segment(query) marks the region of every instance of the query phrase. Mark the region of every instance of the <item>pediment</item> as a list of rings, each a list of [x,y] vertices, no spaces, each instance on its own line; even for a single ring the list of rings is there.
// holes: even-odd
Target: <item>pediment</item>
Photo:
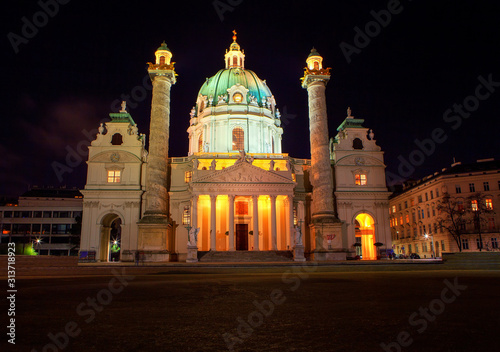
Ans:
[[[374,157],[361,153],[357,154],[353,154],[345,156],[341,158],[336,161],[336,165],[341,166],[356,166],[360,167],[367,166],[384,166],[382,161]]]
[[[105,151],[98,154],[90,158],[89,162],[123,162],[127,163],[134,162],[141,162],[140,158],[133,154],[129,152],[120,150],[108,150],[110,151]]]
[[[286,174],[286,172],[279,172],[267,171],[255,166],[254,166],[247,162],[242,162],[233,165],[222,170],[206,171],[198,177],[193,179],[193,183],[220,183],[233,184],[237,183],[239,184],[243,183],[256,184],[286,184],[295,185],[295,183],[292,179],[290,173],[290,178],[280,173]]]

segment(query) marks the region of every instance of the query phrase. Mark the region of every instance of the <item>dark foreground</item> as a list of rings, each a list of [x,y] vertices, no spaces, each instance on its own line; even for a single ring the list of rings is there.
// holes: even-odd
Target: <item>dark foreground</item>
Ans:
[[[144,351],[277,351],[480,351],[499,350],[500,270],[444,270],[443,266],[431,265],[424,268],[395,271],[365,268],[347,272],[327,267],[296,267],[236,269],[205,268],[195,269],[169,269],[149,274],[143,270],[137,271],[132,267],[116,269],[121,277],[105,276],[69,278],[23,279],[17,281],[16,312],[16,346],[3,342],[0,351],[103,351],[107,352]],[[7,306],[2,300],[2,315],[6,318]]]

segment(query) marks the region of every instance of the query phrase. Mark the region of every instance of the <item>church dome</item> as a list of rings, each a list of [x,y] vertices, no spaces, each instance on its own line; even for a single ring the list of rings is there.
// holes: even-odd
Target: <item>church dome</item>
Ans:
[[[206,81],[201,88],[198,95],[210,97],[213,97],[215,103],[218,97],[227,95],[229,89],[236,85],[242,86],[248,90],[248,95],[246,101],[251,102],[251,97],[255,97],[258,104],[262,107],[262,100],[272,96],[272,94],[265,81],[261,80],[253,71],[239,68],[231,68],[227,69],[222,69]]]

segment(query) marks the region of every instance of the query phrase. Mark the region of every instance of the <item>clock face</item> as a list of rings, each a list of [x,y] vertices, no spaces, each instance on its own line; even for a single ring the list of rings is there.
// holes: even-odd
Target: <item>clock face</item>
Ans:
[[[119,154],[115,153],[113,153],[110,158],[112,162],[118,162],[120,158]]]
[[[241,103],[243,101],[243,97],[241,93],[235,93],[233,96],[233,101],[236,103]]]
[[[360,157],[356,157],[355,160],[354,159],[356,165],[364,165],[365,163],[365,162],[364,158]]]

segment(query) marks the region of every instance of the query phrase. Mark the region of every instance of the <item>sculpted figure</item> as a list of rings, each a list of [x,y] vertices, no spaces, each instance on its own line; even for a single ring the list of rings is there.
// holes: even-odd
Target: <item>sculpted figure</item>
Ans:
[[[195,246],[197,245],[197,237],[200,230],[200,228],[194,228],[194,227],[190,229],[188,236],[188,245]]]
[[[302,239],[302,235],[301,230],[299,226],[296,226],[295,229],[295,245],[303,245]]]

